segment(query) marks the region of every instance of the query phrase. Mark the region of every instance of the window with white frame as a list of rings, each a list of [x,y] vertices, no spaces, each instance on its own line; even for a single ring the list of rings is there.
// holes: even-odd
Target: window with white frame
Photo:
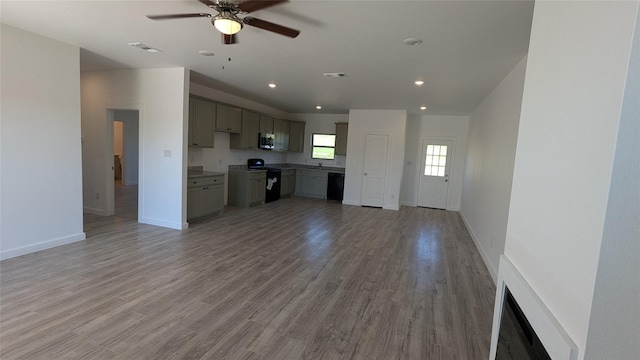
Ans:
[[[333,160],[335,157],[335,134],[326,134],[314,133],[312,136],[312,159],[326,159]]]

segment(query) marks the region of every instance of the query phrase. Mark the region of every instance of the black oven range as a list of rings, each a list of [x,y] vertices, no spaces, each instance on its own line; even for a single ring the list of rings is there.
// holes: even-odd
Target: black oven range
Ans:
[[[265,203],[273,202],[280,199],[280,195],[281,169],[277,168],[266,167],[263,159],[255,158],[251,158],[247,160],[247,167],[249,171],[262,170],[266,170],[267,177],[265,187]]]

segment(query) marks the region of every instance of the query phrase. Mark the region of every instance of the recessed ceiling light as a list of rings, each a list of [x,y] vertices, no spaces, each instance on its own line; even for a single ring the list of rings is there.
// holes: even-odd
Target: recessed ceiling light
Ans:
[[[157,49],[145,44],[137,42],[132,42],[134,43],[128,43],[129,46],[132,46],[149,52],[156,53],[162,52],[161,50]]]
[[[424,81],[420,80],[418,80],[414,82],[416,84],[414,85],[418,85],[419,86],[424,84]]]
[[[425,110],[428,108],[426,106],[422,106],[421,105],[420,110]]]
[[[409,45],[413,46],[421,44],[423,42],[421,39],[415,38],[406,38],[408,39],[404,39],[403,42],[404,43],[407,45]]]
[[[316,109],[320,110],[321,108],[322,110],[322,106],[318,106],[320,105],[316,106]]]
[[[205,50],[202,50],[198,51],[199,54],[205,56],[214,56],[215,54],[213,52]]]
[[[271,88],[275,88],[278,86],[274,83],[270,83],[267,85]]]

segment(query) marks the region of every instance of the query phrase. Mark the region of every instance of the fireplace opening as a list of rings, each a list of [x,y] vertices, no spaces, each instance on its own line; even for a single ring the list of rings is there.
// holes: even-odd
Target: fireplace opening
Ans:
[[[524,360],[552,360],[513,296],[507,287],[505,287],[502,314],[500,325],[495,360],[502,360],[521,359]]]

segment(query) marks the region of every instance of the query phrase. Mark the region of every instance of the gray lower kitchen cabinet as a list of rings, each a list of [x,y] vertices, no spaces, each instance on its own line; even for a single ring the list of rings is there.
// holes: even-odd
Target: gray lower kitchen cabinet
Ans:
[[[224,207],[224,175],[218,175],[214,176],[202,177],[188,179],[187,196],[187,220],[191,221],[214,215],[222,215]]]
[[[230,134],[230,148],[237,149],[258,149],[258,141],[260,129],[260,115],[250,111],[242,110],[241,127],[240,133],[234,133]]]
[[[216,104],[208,101],[197,98],[190,98],[189,111],[189,146],[206,147],[214,147],[214,132],[216,116]]]
[[[229,205],[243,207],[247,207],[264,204],[265,200],[266,186],[266,171],[229,171]]]
[[[289,152],[296,152],[300,153],[304,152],[305,122],[291,121],[289,123],[289,143],[288,147]]]
[[[281,190],[280,197],[289,197],[293,195],[295,191],[296,175],[296,169],[290,169],[288,170],[283,170],[281,174]]]
[[[296,169],[296,177],[295,194],[299,196],[318,198],[326,199],[327,189],[328,175],[327,171],[307,169]]]
[[[242,109],[233,107],[226,105],[221,104],[217,104],[216,109],[216,115],[215,130],[217,131],[235,133],[241,133]]]

